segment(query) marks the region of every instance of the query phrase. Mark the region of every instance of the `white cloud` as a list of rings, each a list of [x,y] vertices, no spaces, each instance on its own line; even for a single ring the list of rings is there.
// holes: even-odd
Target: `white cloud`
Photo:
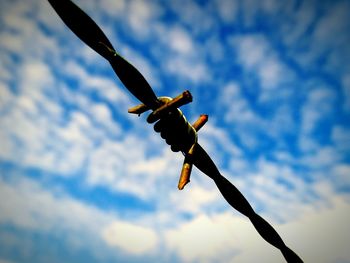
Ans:
[[[209,71],[205,63],[202,62],[198,60],[194,60],[190,58],[186,58],[182,56],[178,56],[180,57],[171,57],[167,58],[165,66],[167,71],[175,75],[183,77],[195,83],[201,83],[206,81],[211,78]]]
[[[298,9],[291,8],[288,14],[287,18],[290,19],[290,23],[286,23],[281,25],[281,37],[283,41],[288,47],[292,49],[294,45],[295,45],[300,41],[299,43],[304,43],[305,40],[304,35],[305,33],[313,22],[316,17],[317,10],[314,7],[316,6],[310,1],[305,1],[300,4]]]
[[[19,52],[22,48],[21,42],[21,38],[14,35],[6,32],[2,32],[0,36],[0,43],[3,48],[5,48],[10,51],[15,52]]]
[[[30,230],[48,235],[58,233],[64,233],[64,237],[72,248],[77,245],[90,249],[97,256],[101,245],[116,247],[121,250],[132,255],[136,255],[153,253],[159,241],[159,237],[152,228],[140,225],[139,223],[127,222],[119,219],[118,216],[110,212],[102,210],[86,203],[80,201],[68,196],[63,192],[47,188],[32,180],[15,176],[9,181],[0,180],[0,194],[1,200],[9,200],[6,202],[0,202],[0,223],[5,224],[9,224],[17,228]],[[86,243],[87,238],[90,242]]]
[[[127,20],[131,28],[137,35],[137,37],[144,37],[149,36],[152,32],[153,24],[162,12],[162,10],[160,6],[154,2],[147,1],[133,0],[128,3]]]
[[[224,86],[221,93],[219,100],[225,106],[229,109],[224,110],[225,114],[224,117],[227,122],[234,123],[238,122],[239,123],[249,123],[253,122],[257,124],[260,122],[258,117],[252,109],[252,105],[248,101],[243,95],[240,87],[236,82],[232,82]]]
[[[131,173],[134,174],[144,173],[149,174],[158,174],[164,172],[162,171],[166,171],[168,163],[164,156],[158,156],[151,158],[147,159],[134,161],[132,166],[129,168]]]
[[[277,88],[281,89],[281,85],[290,82],[294,75],[293,73],[280,57],[276,49],[272,46],[267,37],[257,34],[251,34],[253,35],[237,36],[230,38],[230,44],[237,50],[236,53],[238,58],[238,62],[240,62],[248,73],[256,72],[261,83],[261,87],[268,90]],[[262,99],[268,99],[270,93],[261,95]],[[276,96],[276,91],[274,93]]]
[[[178,217],[173,216],[168,219],[174,223],[170,226],[159,220],[160,213],[154,214],[151,218],[156,221],[149,225],[140,218],[136,219],[146,223],[146,225],[140,224],[134,220],[128,221],[121,220],[115,215],[79,201],[67,196],[62,192],[53,191],[31,180],[13,176],[10,182],[0,181],[0,190],[1,199],[9,202],[0,202],[0,222],[10,224],[20,228],[28,229],[48,234],[63,230],[69,242],[73,242],[72,246],[88,246],[92,253],[98,254],[99,247],[97,243],[102,241],[108,246],[117,248],[132,255],[143,255],[147,254],[158,255],[156,249],[162,240],[164,247],[160,255],[176,255],[184,262],[251,262],[261,258],[268,262],[277,262],[284,261],[281,253],[262,239],[248,220],[231,212],[216,213],[211,216],[199,213],[187,221],[178,221]],[[278,231],[287,245],[298,253],[305,261],[314,262],[334,262],[338,259],[348,260],[350,256],[347,247],[350,240],[345,230],[349,219],[348,213],[349,205],[332,192],[320,186],[320,190],[329,201],[329,205],[323,205],[313,209],[300,207],[293,211],[297,216],[283,224],[273,223],[274,228]],[[188,197],[193,206],[202,204],[206,201],[211,202],[212,197],[200,189],[194,188],[195,192]],[[284,210],[289,210],[288,203],[278,209],[279,213]],[[269,167],[273,175],[278,173],[274,167]],[[87,244],[82,241],[87,238],[94,241]],[[281,191],[280,195],[286,195],[289,191]],[[261,185],[268,187],[265,183],[270,181],[263,181]],[[268,190],[274,193],[276,186]],[[165,214],[172,214],[173,210],[168,210]],[[187,206],[180,199],[179,204]],[[191,200],[191,196],[199,198]]]
[[[100,1],[99,3],[104,11],[108,13],[108,14],[112,16],[121,15],[122,12],[125,11],[126,5],[125,0],[120,0],[116,1],[112,0],[102,0],[104,1]]]
[[[41,152],[45,149],[44,139],[48,135],[47,131],[51,128],[49,124],[58,120],[61,113],[61,109],[56,103],[53,98],[47,98],[44,94],[50,91],[49,87],[52,86],[53,80],[50,70],[43,63],[37,62],[25,63],[20,67],[19,88],[16,95],[9,93],[10,97],[5,99],[12,102],[7,106],[6,114],[2,116],[1,121],[2,125],[1,136],[8,145],[7,149],[3,152],[3,158],[10,160],[16,163],[33,164],[34,161],[36,164],[42,163],[45,167],[45,160],[51,155],[49,154],[44,158],[35,158]],[[43,157],[45,156],[40,154]]]
[[[345,33],[349,27],[349,21],[348,17],[349,3],[340,1],[331,5],[324,3],[316,7],[312,1],[304,1],[300,6],[296,12],[291,12],[288,18],[291,22],[283,26],[283,30],[281,36],[286,42],[288,49],[289,56],[293,59],[304,72],[322,71],[333,76],[337,79],[342,78],[349,70],[348,64],[343,62],[349,60],[350,55],[348,47],[349,35]],[[325,12],[319,12],[320,8]],[[321,59],[324,62],[320,63]]]
[[[42,232],[49,232],[65,229],[73,231],[83,231],[90,230],[90,234],[100,230],[101,226],[105,225],[113,219],[112,215],[105,214],[93,207],[79,202],[66,196],[56,195],[46,190],[40,185],[32,180],[28,179],[20,178],[14,176],[10,182],[0,181],[1,192],[1,199],[9,201],[0,203],[1,209],[0,221],[3,223],[13,224],[17,227]],[[74,216],[71,214],[74,210]],[[89,219],[94,218],[94,220]]]
[[[113,247],[117,247],[131,254],[138,255],[146,254],[152,252],[156,249],[158,238],[156,234],[153,229],[133,224],[127,222],[117,221],[119,222],[114,222],[104,228],[102,232],[102,237],[108,245]]]
[[[236,46],[237,50],[237,54],[239,55],[239,60],[243,65],[249,69],[255,68],[260,65],[266,56],[269,51],[268,44],[263,36],[259,35],[255,35],[251,36],[238,37],[231,39],[231,43]]]
[[[239,6],[237,2],[233,1],[222,1],[218,0],[214,2],[216,3],[215,4],[221,19],[225,22],[227,23],[231,23],[237,19],[238,12],[239,10]]]
[[[175,28],[170,29],[168,41],[169,45],[173,50],[183,54],[185,55],[192,52],[194,47],[193,42],[193,41],[187,32],[183,29],[179,27],[175,27]]]
[[[95,74],[89,72],[83,67],[76,62],[71,60],[69,60],[63,68],[66,74],[70,76],[79,81],[79,85],[83,91],[90,91],[97,92],[105,100],[114,104],[118,105],[117,109],[122,108],[127,109],[131,104],[129,97],[125,93],[122,88],[117,87],[116,83],[112,81],[108,78]]]
[[[269,119],[265,127],[265,130],[271,137],[285,146],[285,141],[279,140],[277,139],[286,134],[294,134],[297,126],[296,127],[297,123],[295,120],[293,116],[293,107],[287,104],[283,104],[279,106],[276,106],[274,114],[270,121]]]
[[[2,21],[6,27],[1,31],[0,44],[5,50],[16,54],[20,54],[20,58],[37,57],[43,58],[44,54],[47,54],[48,50],[58,50],[57,46],[54,40],[46,35],[38,29],[36,18],[29,15],[38,10],[41,5],[31,1],[18,3],[7,8],[2,17]],[[51,52],[50,56],[55,57],[55,53]],[[42,5],[47,5],[47,2]]]
[[[54,79],[51,70],[48,65],[40,61],[31,60],[24,63],[20,65],[20,70],[19,74],[20,78],[21,90],[25,93],[35,96],[40,96],[45,90],[47,91],[53,85]],[[32,87],[30,90],[27,86]]]
[[[35,1],[26,1],[31,4],[33,9],[34,8],[35,8],[37,12],[35,13],[37,21],[44,24],[47,28],[53,32],[60,34],[67,32],[67,27],[63,24],[65,23],[59,23],[60,18],[49,3],[48,1],[40,2],[35,6],[34,7],[33,2],[35,3]]]
[[[343,107],[345,111],[350,111],[350,75],[346,75],[342,80],[342,88],[344,104]]]
[[[338,170],[334,169],[337,167],[337,160],[327,155],[330,160],[324,160],[323,158],[312,163],[302,163],[308,170],[293,168],[300,165],[301,159],[289,158],[287,162],[278,163],[261,157],[258,161],[252,162],[248,160],[243,160],[243,164],[240,164],[241,159],[233,159],[229,170],[225,172],[227,178],[231,180],[244,195],[256,211],[271,218],[274,222],[289,222],[297,219],[311,212],[316,211],[332,200],[332,195],[336,195],[331,188],[335,189],[341,185],[342,179],[346,185],[346,181],[343,177],[343,173],[346,169],[342,168]],[[305,178],[310,178],[315,181],[306,183]]]
[[[189,222],[182,225],[177,228],[168,230],[165,237],[167,244],[171,250],[174,250],[180,257],[182,262],[228,262],[229,257],[232,257],[232,254],[237,253],[237,249],[231,244],[234,244],[236,239],[232,234],[234,226],[234,224],[228,225],[225,221],[226,217],[215,216],[215,218],[210,218],[204,215],[200,215]]]
[[[129,23],[130,23],[132,27],[138,31],[142,31],[144,27],[144,23],[149,19],[150,19],[152,13],[150,7],[145,2],[141,1],[133,1],[130,3],[130,7],[131,11],[129,17]]]
[[[316,43],[322,43],[322,48],[329,48],[329,44],[330,45],[338,46],[340,41],[341,42],[348,40],[348,36],[343,32],[346,32],[349,25],[348,20],[348,14],[347,10],[350,8],[349,3],[345,2],[340,2],[331,7],[328,11],[320,20],[315,29],[313,37]]]
[[[175,191],[170,193],[170,201],[173,205],[170,206],[178,213],[190,213],[191,215],[195,215],[202,214],[204,210],[215,210],[218,206],[222,205],[221,197],[217,189],[212,182],[211,187],[203,187],[204,184],[196,178],[197,179],[193,179],[193,182],[185,186],[185,190],[180,191]],[[205,180],[210,180],[210,178],[205,178]]]
[[[283,67],[280,62],[279,62],[275,59],[264,59],[263,65],[261,67],[258,73],[261,80],[262,87],[271,88],[275,87],[281,82],[283,74],[285,74],[286,70]]]
[[[28,12],[30,12],[33,8],[33,7],[32,3],[28,2],[23,2],[15,5],[8,6],[7,12],[4,13],[4,16],[2,16],[2,20],[6,26],[8,28],[15,31],[18,34],[32,33],[34,30],[34,21],[28,17]]]
[[[328,167],[330,167],[335,164],[342,159],[341,153],[337,151],[337,149],[333,147],[329,146],[316,146],[312,151],[306,154],[301,158],[300,159],[300,163],[302,163],[308,167],[316,169],[324,169]]]
[[[260,3],[262,2],[258,2],[254,0],[247,0],[249,1],[245,1],[240,5],[242,10],[240,13],[242,17],[242,21],[245,27],[249,27],[247,28],[254,26],[255,20],[257,16],[257,14],[261,8],[262,5],[264,5]]]
[[[2,62],[0,65],[0,80],[3,81],[7,81],[11,79],[12,79],[13,76],[12,76],[10,68],[11,63],[11,59],[9,54],[8,53],[0,52],[0,59]]]
[[[279,250],[271,246],[261,238],[248,219],[227,213],[222,213],[211,217],[200,215],[188,222],[174,229],[170,229],[166,234],[167,243],[170,249],[175,251],[181,258],[182,262],[253,262],[259,260],[263,262],[281,262],[284,260],[282,255]],[[340,199],[335,199],[332,206],[318,210],[311,211],[298,219],[284,224],[274,224],[274,227],[288,246],[298,254],[306,262],[339,262],[336,260],[349,260],[350,256],[347,245],[350,240],[345,230],[350,216],[347,212],[350,206]]]
[[[60,68],[68,76],[78,81],[77,89],[66,88],[65,78],[57,79],[48,65],[39,60],[33,60],[29,55],[16,73],[20,76],[18,94],[13,95],[5,84],[4,94],[7,98],[2,102],[4,107],[10,103],[12,107],[6,110],[6,115],[2,116],[1,125],[6,128],[1,130],[0,135],[3,144],[0,151],[2,159],[26,167],[33,167],[65,175],[71,175],[82,169],[86,169],[84,165],[87,160],[93,160],[97,162],[87,166],[89,182],[93,185],[102,185],[109,188],[135,194],[140,194],[141,198],[155,194],[155,178],[167,172],[167,166],[171,158],[162,159],[159,155],[148,159],[143,151],[147,148],[142,143],[129,137],[115,141],[116,137],[122,137],[120,126],[114,121],[111,108],[103,100],[117,105],[116,110],[125,110],[132,105],[128,97],[109,79],[98,74],[89,72],[86,68],[76,63],[74,55],[68,58]],[[115,173],[122,170],[127,164],[126,172],[131,174],[131,180],[125,177],[116,184],[108,185],[115,180]],[[51,62],[55,63],[61,62],[66,50],[63,46],[61,55],[56,55],[60,58]],[[97,93],[102,102],[93,101],[89,96]],[[132,155],[136,159],[127,159]],[[107,137],[105,144],[102,139]],[[122,161],[117,161],[118,155]],[[144,184],[139,184],[140,179]],[[150,189],[149,193],[144,189]],[[52,45],[49,49],[54,50]],[[65,104],[71,106],[66,108]]]
[[[121,128],[113,118],[111,110],[106,104],[102,103],[91,103],[91,108],[88,109],[91,115],[95,122],[97,122],[100,126],[105,128],[106,133],[114,137],[115,136],[120,135],[122,132]]]
[[[207,38],[205,42],[201,42],[202,49],[207,51],[205,54],[208,58],[215,62],[221,62],[226,56],[226,52],[224,47],[224,43],[222,42],[217,34],[212,34],[211,36]]]
[[[14,263],[14,261],[4,260],[6,259],[0,259],[0,263]]]
[[[171,11],[175,13],[179,22],[189,28],[194,35],[200,34],[211,33],[216,24],[215,17],[211,14],[211,10],[212,6],[209,4],[205,5],[201,5],[193,1],[179,2],[174,1],[170,3]]]
[[[127,160],[127,155],[133,156],[131,150],[136,148],[133,148],[126,142],[122,144],[110,141],[104,141],[98,148],[93,151],[90,157],[88,164],[88,182],[93,185],[95,184],[99,185],[100,184],[107,185],[112,188],[115,188],[119,181],[120,182],[119,177],[123,177],[124,174],[127,174],[127,166],[125,165]]]
[[[349,129],[339,125],[333,127],[331,135],[332,140],[334,143],[337,149],[344,152],[350,149],[350,131]]]
[[[223,115],[224,120],[230,129],[232,129],[239,138],[240,142],[246,147],[253,149],[258,147],[259,143],[258,132],[265,129],[264,133],[268,133],[269,121],[264,119],[257,114],[253,109],[252,103],[247,100],[243,94],[241,86],[234,82],[231,82],[224,86],[219,98],[219,104],[223,107],[224,117]]]
[[[51,171],[59,172],[64,175],[71,174],[82,168],[84,162],[93,148],[94,144],[104,136],[116,137],[120,135],[121,128],[114,120],[110,108],[104,103],[95,103],[79,92],[68,92],[53,75],[50,68],[45,64],[39,61],[28,60],[19,67],[19,83],[17,93],[13,94],[6,85],[2,91],[5,97],[2,106],[6,107],[6,114],[1,117],[2,128],[0,137],[4,142],[1,152],[2,158],[22,166],[35,167]],[[71,102],[78,110],[67,111],[61,101],[61,90],[63,95],[69,95],[67,103]],[[94,78],[98,82],[104,83],[104,79]],[[117,98],[123,105],[123,96]],[[107,81],[105,86],[109,88],[111,84]],[[78,72],[76,68],[72,67],[72,71]],[[84,72],[81,78],[85,77]],[[94,84],[93,80],[90,85]]]
[[[350,259],[350,254],[347,244],[349,244],[349,236],[344,229],[346,229],[345,225],[349,220],[349,204],[338,198],[334,198],[332,206],[306,215],[297,221],[286,224],[281,227],[281,231],[290,241],[291,247],[295,247],[296,251],[300,253],[305,262],[348,262]]]
[[[347,189],[350,187],[350,165],[343,163],[344,164],[340,164],[336,165],[333,167],[331,177],[332,175],[332,182],[334,179],[334,182],[337,188],[338,188],[342,189],[340,190]]]
[[[311,150],[317,146],[317,142],[314,142],[311,133],[317,130],[321,121],[326,120],[330,117],[334,110],[334,105],[336,97],[335,92],[331,89],[327,87],[318,87],[311,90],[308,94],[307,99],[305,103],[301,109],[302,116],[301,123],[301,134],[299,144],[300,149],[307,151]]]
[[[210,119],[208,123],[205,125],[204,129],[200,131],[199,136],[199,142],[206,150],[210,155],[214,154],[215,158],[215,162],[220,166],[225,159],[229,156],[232,158],[236,158],[242,155],[242,150],[235,144],[230,136],[230,134],[226,129],[218,127],[215,123],[216,120]]]
[[[49,37],[54,32],[69,32],[47,4],[39,5],[41,14],[37,18],[48,27],[47,35],[40,31],[31,19],[23,15],[29,6],[27,2],[17,10],[10,10],[3,21],[17,34],[2,31],[0,43],[6,51],[15,52],[24,63],[21,67],[9,58],[5,59],[7,73],[0,69],[3,79],[18,78],[20,82],[13,93],[5,81],[0,84],[1,127],[6,127],[0,130],[1,158],[19,166],[29,166],[66,175],[82,169],[87,171],[86,181],[93,187],[100,185],[108,190],[127,193],[152,204],[157,211],[126,222],[113,215],[60,193],[53,192],[32,181],[23,181],[10,184],[1,182],[1,199],[10,201],[0,203],[0,220],[27,229],[50,232],[56,229],[67,229],[79,234],[89,229],[91,235],[107,245],[138,256],[153,251],[161,243],[171,251],[165,250],[160,253],[173,253],[185,261],[237,262],[250,262],[263,257],[269,262],[282,261],[280,253],[265,243],[246,219],[226,213],[207,216],[213,211],[226,211],[224,202],[211,180],[204,176],[196,177],[196,171],[185,191],[179,193],[176,188],[182,157],[173,154],[160,139],[144,129],[133,131],[136,135],[123,134],[120,126],[115,121],[111,104],[119,112],[131,106],[131,99],[111,79],[92,71],[93,60],[87,59],[88,64],[86,68],[76,62],[90,52],[84,45],[75,55],[68,51],[66,42]],[[313,87],[302,110],[302,133],[299,143],[310,142],[309,154],[298,160],[284,149],[283,164],[260,160],[256,163],[244,158],[244,151],[236,146],[229,132],[241,138],[241,143],[253,149],[259,145],[258,132],[265,130],[269,136],[276,138],[283,132],[294,132],[292,108],[280,106],[269,119],[263,118],[241,91],[241,86],[231,82],[223,90],[221,101],[225,108],[225,122],[218,128],[208,124],[200,139],[218,161],[221,171],[228,161],[228,174],[233,171],[231,179],[249,198],[257,209],[275,221],[287,223],[283,225],[276,224],[286,238],[288,244],[313,262],[320,262],[315,253],[319,247],[324,260],[332,261],[335,253],[328,253],[326,239],[319,235],[322,229],[331,229],[326,234],[336,242],[332,232],[332,220],[345,227],[348,219],[341,211],[349,206],[339,200],[333,202],[327,191],[331,184],[324,178],[327,171],[336,185],[348,185],[349,166],[345,163],[335,164],[341,160],[339,150],[347,150],[347,129],[340,125],[333,128],[331,137],[336,147],[320,147],[311,135],[321,121],[333,111],[336,96],[332,89]],[[166,67],[159,67],[196,84],[213,79],[207,65],[195,52],[202,56],[203,51],[190,36],[210,31],[215,23],[207,5],[201,6],[193,2],[171,4],[181,22],[175,26],[162,28],[169,38],[161,42],[174,51],[167,57],[159,53]],[[264,35],[248,35],[234,39],[245,72],[257,73],[264,89],[275,88],[291,76],[290,70]],[[105,13],[126,15],[136,37],[159,36],[159,32],[155,33],[161,24],[157,19],[162,11],[155,4],[139,1],[111,3],[107,0],[100,4],[114,5]],[[159,77],[147,59],[137,54],[135,60],[152,84]],[[301,179],[305,174],[292,168],[296,165],[304,164],[313,171],[328,165],[326,170],[310,176],[320,184],[310,184]],[[236,18],[223,3],[218,11],[225,21]],[[333,250],[347,260],[349,256],[341,244]],[[40,61],[32,60],[34,56],[56,65],[54,75],[51,67]],[[64,74],[79,84],[69,89]],[[347,245],[349,241],[338,228],[335,232]],[[308,25],[311,20],[306,12],[299,15],[305,18],[304,24]],[[306,243],[317,242],[317,248],[303,248]],[[348,80],[344,79],[343,93],[347,94]],[[305,32],[301,29],[293,34],[297,37]],[[265,10],[273,10],[274,5],[266,5]],[[77,219],[71,215],[71,211],[78,211]],[[238,129],[225,130],[227,124]],[[159,230],[166,234],[162,241]],[[338,217],[344,216],[347,221],[342,222]],[[344,98],[345,108],[349,99]],[[190,25],[196,20],[201,22]],[[99,103],[92,98],[98,97]],[[331,20],[330,29],[334,28]]]
[[[7,85],[6,85],[1,82],[0,83],[0,112],[5,110],[5,109],[9,107],[9,105],[13,103],[13,99],[14,97],[12,93],[8,88]]]
[[[101,185],[113,191],[118,191],[135,195],[138,198],[145,200],[151,200],[159,198],[160,191],[157,187],[168,185],[169,181],[164,176],[176,179],[180,170],[180,160],[175,154],[171,152],[165,144],[160,140],[155,144],[148,144],[144,133],[143,137],[128,135],[118,142],[109,140],[105,140],[96,148],[92,152],[89,158],[87,169],[88,175],[87,180],[90,185]],[[145,153],[156,150],[150,157]],[[172,186],[176,190],[177,181]],[[179,167],[174,169],[171,167]]]
[[[317,107],[322,113],[329,113],[332,107],[332,103],[335,99],[335,95],[334,91],[327,87],[317,87],[317,88],[310,91],[308,95],[307,102],[305,107],[307,107],[316,110]]]

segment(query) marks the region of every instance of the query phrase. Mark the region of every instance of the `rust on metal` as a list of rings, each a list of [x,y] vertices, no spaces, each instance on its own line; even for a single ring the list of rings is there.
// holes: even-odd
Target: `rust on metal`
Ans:
[[[82,10],[70,0],[48,0],[51,5],[67,26],[86,44],[107,60],[120,80],[129,91],[139,100],[145,104],[129,109],[130,113],[141,114],[149,109],[153,110],[147,121],[152,123],[164,117],[170,111],[174,110],[183,105],[192,101],[192,96],[188,91],[184,93],[172,100],[169,98],[158,98],[149,84],[140,72],[131,64],[116,52],[113,46],[107,37],[98,25]],[[284,243],[282,239],[273,227],[253,210],[247,199],[243,195],[231,182],[221,175],[215,164],[211,158],[197,141],[197,132],[203,125],[207,117],[201,115],[202,120],[198,120],[193,126],[189,124],[195,131],[195,139],[193,144],[185,154],[184,171],[180,178],[181,184],[179,188],[184,187],[189,181],[192,163],[201,171],[212,179],[227,202],[235,209],[247,217],[251,222],[258,232],[266,241],[280,250],[287,262],[304,262],[301,258]],[[187,136],[191,138],[189,144],[193,143],[190,131]],[[182,120],[187,122],[184,116]]]
[[[151,113],[148,117],[147,120],[148,123],[153,123],[155,122],[161,118],[168,112],[179,107],[189,103],[192,102],[192,96],[190,92],[188,91],[184,91],[184,92],[168,102],[162,105]]]
[[[182,168],[179,180],[178,187],[179,190],[183,190],[186,184],[190,183],[190,177],[193,165],[193,157],[197,143],[197,134],[196,136],[196,140],[188,152],[185,156],[184,162]],[[201,129],[208,120],[208,115],[202,114],[192,125],[192,126],[195,130],[197,132]]]
[[[196,146],[197,142],[195,142],[191,147],[189,151],[185,156],[184,162],[182,168],[179,180],[178,187],[179,190],[183,190],[183,189],[187,183],[188,184],[190,181],[190,176],[192,171],[193,163],[193,158],[194,150]]]
[[[186,156],[183,164],[179,180],[178,187],[179,190],[183,190],[186,184],[188,184],[190,181],[190,177],[193,165],[192,163],[188,162],[188,160],[186,160]]]
[[[178,108],[182,106],[191,102],[193,98],[191,94],[188,90],[187,90],[182,93],[173,99],[169,98],[169,100],[161,100],[159,101],[164,103],[163,104],[152,112],[150,116],[146,120],[150,123],[152,123],[158,120],[168,112],[173,109]],[[135,114],[139,115],[149,110],[151,108],[143,103],[128,109],[128,113]]]
[[[140,104],[138,105],[128,109],[128,113],[136,114],[139,115],[149,110],[150,110],[150,108],[144,104]]]
[[[204,125],[208,120],[208,115],[204,114],[202,114],[192,125],[194,129],[198,132]]]

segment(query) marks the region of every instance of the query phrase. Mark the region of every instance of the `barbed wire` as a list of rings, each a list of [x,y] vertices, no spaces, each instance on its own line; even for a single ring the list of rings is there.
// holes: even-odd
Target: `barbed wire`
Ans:
[[[195,150],[187,162],[192,163],[201,171],[212,179],[227,202],[235,209],[242,214],[249,218],[249,219],[257,231],[263,239],[280,250],[287,262],[291,262],[296,263],[303,262],[299,256],[287,246],[277,232],[268,222],[255,212],[249,202],[244,196],[231,182],[221,175],[218,169],[212,159],[198,143],[194,136],[191,134],[186,126],[191,126],[182,115],[181,111],[172,112],[164,117],[155,124],[155,130],[161,133],[162,137],[172,148],[178,149],[182,147],[181,151],[185,152],[185,157],[190,145],[196,145]],[[175,130],[178,136],[177,136],[171,140],[168,139]]]
[[[285,244],[275,229],[265,220],[254,211],[248,201],[238,189],[224,177],[220,173],[213,161],[206,152],[197,142],[197,135],[196,133],[203,123],[192,126],[177,108],[182,105],[182,102],[188,103],[192,100],[192,96],[179,99],[181,103],[177,103],[177,99],[169,100],[165,103],[158,99],[149,84],[138,70],[126,60],[117,53],[108,39],[103,32],[93,20],[83,11],[70,0],[48,0],[48,1],[67,26],[85,43],[107,60],[111,65],[120,80],[131,93],[143,103],[135,108],[133,113],[140,114],[150,109],[154,110],[147,119],[151,123],[158,121],[158,126],[155,126],[155,130],[161,133],[163,138],[168,139],[167,143],[171,145],[173,151],[182,151],[185,155],[184,170],[185,176],[181,175],[180,179],[190,175],[192,164],[212,179],[227,202],[235,209],[247,217],[251,222],[257,231],[266,241],[280,250],[287,262],[303,262],[301,258]],[[188,181],[184,181],[183,186],[190,180],[187,177]],[[172,121],[163,121],[171,119],[172,115]],[[176,136],[173,136],[176,128]]]
[[[208,176],[213,179],[218,188],[222,195],[225,199],[231,206],[242,214],[249,218],[251,222],[257,231],[261,236],[266,241],[280,250],[287,262],[303,262],[301,258],[284,243],[282,239],[277,232],[268,222],[255,212],[251,206],[248,201],[238,189],[224,177],[220,173],[216,167],[212,160],[206,153],[199,144],[196,149],[198,154],[195,155],[194,160],[195,165],[204,173]]]

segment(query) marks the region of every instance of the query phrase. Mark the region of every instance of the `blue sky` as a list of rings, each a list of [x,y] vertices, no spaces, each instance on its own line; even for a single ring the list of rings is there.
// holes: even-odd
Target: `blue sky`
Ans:
[[[262,239],[247,219],[226,204],[212,181],[197,170],[193,171],[191,183],[182,191],[176,190],[183,157],[171,151],[144,118],[127,114],[127,109],[139,103],[121,84],[106,61],[87,47],[68,30],[45,0],[2,0],[0,6],[0,263],[29,262],[255,262],[284,262],[281,253]],[[140,70],[159,96],[175,96],[188,88],[195,100],[182,108],[189,120],[194,122],[201,113],[209,114],[209,121],[199,133],[199,141],[214,159],[223,175],[241,190],[257,212],[273,225],[288,245],[307,262],[350,262],[350,237],[348,227],[350,219],[350,47],[350,1],[256,1],[209,0],[205,1],[75,0],[102,28],[117,50]]]

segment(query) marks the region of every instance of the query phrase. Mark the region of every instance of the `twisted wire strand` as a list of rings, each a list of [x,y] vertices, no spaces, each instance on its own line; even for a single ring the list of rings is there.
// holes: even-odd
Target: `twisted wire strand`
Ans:
[[[153,109],[158,108],[160,104],[155,95],[153,90],[139,71],[126,60],[116,53],[112,45],[103,32],[94,21],[70,0],[48,0],[57,13],[68,27],[84,42],[107,60],[109,61],[113,69],[126,88],[136,97],[146,105]],[[238,211],[248,217],[260,235],[268,242],[277,248],[280,249],[287,262],[303,262],[298,255],[286,246],[281,238],[271,225],[258,215],[254,211],[249,203],[238,189],[225,178],[221,175],[212,160],[201,146],[197,143],[195,153],[192,158],[195,165],[204,173],[208,176],[213,179],[219,190],[229,204]]]
[[[149,106],[153,109],[159,108],[159,103],[155,94],[148,82],[140,72],[130,63],[115,51],[113,46],[105,34],[102,30],[91,17],[87,15],[84,11],[70,0],[47,0],[51,5],[58,15],[69,29],[82,41],[109,62],[112,68],[120,80],[129,91],[137,98],[145,104]]]
[[[255,212],[251,206],[248,201],[238,189],[224,177],[220,173],[212,160],[202,147],[198,144],[196,147],[196,153],[193,158],[194,163],[201,171],[214,180],[214,181],[222,195],[225,199],[231,206],[242,214],[249,218],[254,227],[264,240],[280,250],[287,262],[292,262],[298,263],[303,261],[297,254],[288,247],[286,245],[275,229],[265,220]]]
[[[198,143],[198,139],[196,130],[192,126],[186,119],[181,111],[177,109],[177,114],[172,114],[173,118],[172,121],[165,121],[164,118],[159,121],[156,131],[161,133],[162,137],[171,145],[173,149],[175,145],[181,145],[181,142],[185,141],[188,143],[182,145],[182,152],[186,157],[187,150],[195,144],[195,154],[191,155],[191,160],[196,167],[213,180],[224,198],[232,207],[242,214],[249,218],[249,219],[257,231],[263,239],[275,247],[279,249],[287,262],[296,263],[303,262],[299,256],[287,246],[277,232],[268,222],[255,212],[249,202],[239,190],[221,174],[213,161],[203,148]],[[169,142],[167,139],[169,135],[169,131],[177,131],[176,141]],[[173,120],[181,120],[182,125],[177,125],[178,122]],[[194,132],[194,136],[190,132]],[[165,119],[169,118],[168,115]],[[175,147],[179,149],[179,146]]]

